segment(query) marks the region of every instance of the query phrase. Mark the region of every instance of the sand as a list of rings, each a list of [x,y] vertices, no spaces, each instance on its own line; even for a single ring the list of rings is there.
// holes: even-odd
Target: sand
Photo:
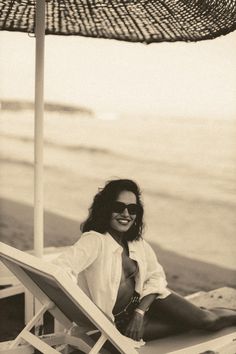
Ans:
[[[236,188],[234,173],[236,169],[235,158],[235,121],[200,121],[147,118],[143,119],[125,118],[115,121],[102,121],[91,117],[51,113],[47,113],[45,123],[45,174],[44,178],[45,200],[45,246],[61,246],[73,244],[78,238],[80,233],[80,224],[87,215],[87,211],[94,195],[107,179],[117,176],[134,178],[141,186],[143,193],[146,226],[144,237],[151,242],[159,259],[166,271],[170,287],[184,294],[226,286],[236,287],[235,236]],[[1,217],[0,222],[1,240],[22,250],[33,249],[33,119],[31,111],[12,112],[4,111],[1,117],[1,138],[0,205]]]
[[[168,281],[170,288],[184,295],[190,294],[194,292],[202,290],[206,291],[218,288],[223,286],[236,287],[236,282],[235,271],[205,262],[194,260],[176,253],[162,248],[154,243],[151,243],[158,257],[166,272]],[[6,243],[22,250],[29,250],[33,248],[33,208],[18,202],[10,201],[5,199],[1,199],[1,240]],[[73,244],[77,240],[80,233],[79,228],[79,223],[75,220],[60,216],[51,212],[45,212],[45,247],[56,246],[64,246]]]
[[[146,231],[144,237],[164,249],[185,257],[236,271],[235,251],[236,247],[235,231],[236,227],[235,215],[236,211],[236,126],[235,121],[200,119],[182,119],[151,117],[125,117],[112,121],[101,120],[81,115],[71,115],[63,113],[47,112],[45,116],[45,141],[44,155],[45,159],[44,180],[45,198],[44,203],[46,212],[51,212],[79,223],[86,217],[88,208],[94,195],[107,179],[115,177],[134,178],[141,186],[145,208]],[[1,146],[0,197],[29,206],[33,206],[33,113],[29,111],[1,111]],[[45,242],[58,243],[56,238],[48,239],[46,228]],[[66,232],[65,242],[76,236]],[[29,243],[27,236],[18,243]]]
[[[45,174],[44,178],[45,200],[45,229],[44,240],[45,246],[63,246],[73,244],[80,236],[80,224],[85,218],[93,196],[106,180],[116,176],[135,179],[142,186],[145,209],[146,228],[144,236],[152,245],[165,270],[170,288],[184,295],[200,291],[207,291],[226,286],[236,288],[235,235],[236,192],[235,175],[235,122],[209,121],[191,122],[187,121],[121,120],[113,122],[97,121],[87,117],[79,117],[57,114],[46,115],[45,150]],[[0,219],[0,240],[22,250],[33,249],[33,121],[32,112],[25,112],[3,112],[1,119]],[[0,301],[4,325],[1,329],[1,340],[11,339],[23,327],[23,295],[18,296]]]
[[[78,238],[80,222],[86,218],[88,209],[94,195],[107,179],[115,177],[134,178],[141,186],[145,208],[145,238],[153,244],[158,251],[158,257],[163,261],[168,273],[174,272],[177,279],[178,289],[186,288],[185,292],[192,291],[191,284],[195,282],[193,274],[202,273],[208,287],[214,287],[221,270],[231,275],[236,269],[235,253],[236,245],[235,231],[236,195],[235,173],[236,169],[236,121],[213,120],[161,119],[157,117],[123,117],[113,121],[100,120],[93,116],[48,112],[45,116],[45,146],[44,150],[45,164],[44,172],[45,244],[55,246],[71,244]],[[1,157],[0,182],[1,240],[21,249],[29,249],[33,247],[33,128],[33,111],[1,111]],[[232,280],[227,285],[228,276],[222,274],[222,282],[219,286],[232,285]],[[180,280],[180,269],[184,272],[186,279]],[[200,289],[203,285],[196,278],[196,287]],[[206,269],[210,272],[207,280]]]
[[[44,238],[45,246],[61,246],[75,243],[80,233],[80,223],[86,218],[93,196],[106,180],[115,177],[134,178],[142,188],[145,211],[145,239],[152,243],[159,259],[165,268],[170,286],[184,294],[226,286],[236,287],[236,263],[235,258],[236,240],[235,236],[236,190],[235,174],[236,168],[236,129],[235,121],[213,120],[161,119],[157,117],[122,117],[114,121],[100,120],[91,116],[49,112],[45,116],[45,145],[44,152],[45,160],[44,177],[45,233]],[[0,237],[2,241],[24,250],[33,248],[33,111],[1,111],[1,127],[0,212]]]
[[[164,249],[154,243],[151,243],[166,272],[169,287],[180,294],[185,295],[201,291],[207,291],[225,286],[236,288],[236,282],[235,271],[226,268],[201,261],[192,259],[178,253]],[[0,201],[1,209],[1,220],[0,224],[1,230],[1,240],[6,243],[23,250],[33,249],[33,207],[24,203],[2,198]],[[53,212],[45,211],[45,246],[63,246],[72,244],[76,241],[79,234],[79,224],[78,220],[59,215]],[[12,340],[24,327],[24,299],[23,294],[0,300],[1,323],[0,328],[0,341]],[[45,331],[52,331],[52,320],[48,314],[45,318],[46,324]],[[236,299],[232,299],[234,304]],[[219,299],[217,295],[217,304]]]

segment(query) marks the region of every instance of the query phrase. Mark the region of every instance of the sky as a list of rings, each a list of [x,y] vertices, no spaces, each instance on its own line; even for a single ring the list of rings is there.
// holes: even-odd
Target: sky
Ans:
[[[215,39],[193,43],[157,43],[149,45],[108,40],[77,37],[46,36],[45,49],[45,101],[62,103],[88,107],[98,112],[113,114],[156,115],[162,117],[168,117],[234,119],[236,115],[236,32]],[[13,99],[34,100],[34,61],[35,39],[23,33],[0,32],[0,98]]]

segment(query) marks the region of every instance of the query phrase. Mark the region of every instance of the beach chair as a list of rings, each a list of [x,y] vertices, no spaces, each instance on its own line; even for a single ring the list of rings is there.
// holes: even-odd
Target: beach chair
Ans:
[[[166,353],[179,354],[183,354],[200,353],[207,350],[222,349],[227,348],[226,354],[236,354],[235,344],[236,334],[236,328],[232,328],[212,334],[191,334],[179,336],[174,336],[167,338],[150,342],[138,349],[134,347],[133,341],[121,335],[114,325],[86,295],[81,290],[71,279],[71,278],[58,267],[26,253],[4,244],[0,242],[0,259],[5,265],[40,302],[42,305],[37,314],[29,321],[25,327],[13,341],[0,343],[0,353],[9,354],[34,353],[35,348],[40,352],[45,354],[64,353],[69,353],[72,348],[77,348],[83,352],[92,354],[101,353],[113,353],[104,348],[105,342],[110,342],[121,354],[162,354]],[[49,311],[55,319],[61,323],[66,330],[59,333],[53,333],[41,336],[33,333],[33,330],[46,311]],[[78,337],[73,336],[69,330],[73,324],[78,324]],[[100,332],[99,337],[95,342],[89,335],[91,330]],[[81,322],[87,323],[86,330],[81,326]]]
[[[0,288],[1,286],[0,293],[0,299],[24,293],[25,289],[23,285],[20,282],[8,269],[1,261],[0,264]]]
[[[27,288],[25,288],[18,278],[0,261],[0,299],[1,299],[20,294],[24,293],[25,303],[25,323],[28,323],[33,316],[35,311],[34,308],[35,307],[34,300]],[[49,261],[57,257],[61,253],[67,249],[68,247],[48,247],[44,248],[44,252],[43,257],[44,260]],[[33,255],[35,251],[29,250],[26,252]]]

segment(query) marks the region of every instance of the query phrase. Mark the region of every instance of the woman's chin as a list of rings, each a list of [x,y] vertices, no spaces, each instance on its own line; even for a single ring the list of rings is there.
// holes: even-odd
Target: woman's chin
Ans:
[[[113,230],[116,232],[120,233],[124,233],[128,231],[129,230],[131,226],[129,225],[117,225],[114,227],[113,225]]]

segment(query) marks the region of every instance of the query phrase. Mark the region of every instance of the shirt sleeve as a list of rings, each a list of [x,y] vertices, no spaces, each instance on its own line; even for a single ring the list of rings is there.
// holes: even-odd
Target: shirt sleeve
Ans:
[[[170,290],[168,289],[167,288],[167,283],[165,274],[163,268],[158,261],[156,256],[153,250],[149,244],[145,241],[144,240],[144,244],[146,263],[147,268],[146,271],[146,276],[144,280],[143,289],[141,298],[142,298],[147,295],[152,294],[157,294],[158,299],[159,298],[164,298],[171,294]]]
[[[96,259],[101,252],[101,239],[97,233],[93,232],[87,232],[82,234],[80,239],[72,246],[65,251],[52,261],[52,263],[60,267],[75,281],[76,281],[78,274],[84,270],[92,264]]]

